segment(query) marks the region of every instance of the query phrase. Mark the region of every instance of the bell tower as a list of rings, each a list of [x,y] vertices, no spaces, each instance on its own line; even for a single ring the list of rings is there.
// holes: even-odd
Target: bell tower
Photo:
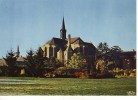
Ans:
[[[64,18],[63,16],[62,27],[60,31],[60,38],[65,40],[66,38],[66,32],[65,25]]]

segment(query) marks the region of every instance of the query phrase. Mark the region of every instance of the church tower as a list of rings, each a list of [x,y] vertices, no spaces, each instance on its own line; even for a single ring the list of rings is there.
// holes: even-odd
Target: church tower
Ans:
[[[64,18],[63,16],[62,27],[60,31],[60,38],[65,40],[66,38],[66,32],[65,25]]]
[[[16,55],[16,57],[19,57],[20,55],[19,46],[18,44]]]

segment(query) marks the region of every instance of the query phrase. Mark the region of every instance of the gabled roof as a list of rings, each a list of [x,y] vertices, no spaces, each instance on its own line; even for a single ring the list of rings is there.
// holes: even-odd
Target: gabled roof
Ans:
[[[65,45],[66,47],[67,41],[59,38],[53,38],[45,44],[46,46],[46,44],[58,46],[60,48],[64,51],[66,49]]]
[[[80,38],[78,37],[74,38],[71,38],[71,44],[78,40]]]
[[[76,38],[71,38],[71,44],[83,44],[84,43],[82,39],[79,37],[74,37]],[[68,41],[68,39],[65,40]]]
[[[93,48],[97,49],[92,43],[84,42],[85,45],[89,47],[93,47]]]
[[[46,43],[46,44],[55,45],[61,45],[59,44],[64,45],[68,42],[67,41],[59,38],[52,38],[51,40]]]
[[[66,40],[58,38],[54,38],[56,37],[53,38],[45,44],[46,46],[46,44],[53,45],[57,46],[62,49],[62,51],[70,49],[71,48],[66,47],[68,42],[68,37]],[[84,42],[80,37],[77,37],[69,39],[71,40],[71,44],[73,44],[86,45],[88,47],[96,49],[96,48],[92,43]]]

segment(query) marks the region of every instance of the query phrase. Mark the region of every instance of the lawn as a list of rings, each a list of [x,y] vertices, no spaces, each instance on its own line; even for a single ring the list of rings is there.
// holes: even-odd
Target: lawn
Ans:
[[[0,77],[0,95],[91,95],[89,96],[94,95],[127,95],[129,94],[136,95],[136,78],[131,78],[113,79],[88,79],[70,78],[38,78],[20,77]]]

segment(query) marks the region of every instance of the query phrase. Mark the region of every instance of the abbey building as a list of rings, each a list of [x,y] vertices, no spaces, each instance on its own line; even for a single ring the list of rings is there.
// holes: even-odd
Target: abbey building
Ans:
[[[79,37],[73,37],[69,34],[67,38],[66,35],[66,31],[67,33],[65,26],[64,18],[63,17],[62,26],[60,30],[60,38],[56,38],[54,37],[42,46],[42,48],[44,52],[44,56],[50,58],[50,57],[54,57],[56,58],[63,63],[71,59],[71,57],[74,53],[78,53],[83,56],[87,58],[91,63],[94,62],[96,54],[97,49],[96,48],[92,43],[85,42]]]

